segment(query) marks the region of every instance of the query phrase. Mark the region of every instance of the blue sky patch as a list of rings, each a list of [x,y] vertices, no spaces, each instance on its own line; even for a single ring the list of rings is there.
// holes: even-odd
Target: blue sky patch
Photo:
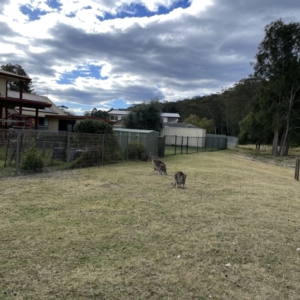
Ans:
[[[128,105],[124,99],[116,99],[112,101],[111,104],[111,108],[118,109],[124,108],[128,108]]]
[[[20,5],[20,10],[22,13],[23,14],[29,17],[29,20],[32,21],[39,20],[41,16],[45,15],[48,13],[39,9],[33,9],[33,10],[27,5],[22,5],[21,7]]]
[[[102,67],[102,66],[101,66],[90,65],[79,68],[78,70],[76,70],[66,73],[64,73],[60,79],[60,80],[57,81],[58,84],[73,84],[76,78],[81,77],[87,77],[94,78],[98,79],[103,80],[107,79],[107,77],[102,77],[100,74]]]
[[[182,8],[186,8],[190,6],[190,4],[188,0],[180,0],[174,4],[169,8],[168,8],[164,6],[160,6],[156,12],[152,12],[148,10],[145,6],[136,4],[132,4],[128,6],[123,8],[123,10],[116,15],[113,15],[108,13],[103,17],[99,16],[97,17],[100,21],[114,19],[118,18],[135,17],[150,17],[156,15],[160,15],[167,14],[174,10],[175,9],[180,7]]]
[[[59,1],[55,0],[48,0],[46,4],[53,9],[57,9],[60,10],[60,8],[62,5]]]
[[[48,12],[41,10],[38,8],[32,8],[28,5],[22,5],[20,6],[20,10],[24,15],[28,16],[30,21],[40,20],[38,19],[42,18],[40,17],[47,14]],[[63,5],[56,0],[48,0],[46,4],[51,8],[54,9],[60,10],[60,7]]]

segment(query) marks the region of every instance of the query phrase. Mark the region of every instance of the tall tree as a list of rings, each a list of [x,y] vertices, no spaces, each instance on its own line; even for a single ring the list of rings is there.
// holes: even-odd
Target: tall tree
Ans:
[[[300,23],[290,23],[285,25],[281,19],[271,23],[265,27],[265,37],[258,47],[258,51],[254,65],[255,76],[262,80],[262,87],[260,99],[260,107],[269,117],[271,112],[272,118],[270,121],[272,125],[273,135],[273,141],[272,154],[275,156],[279,155],[283,156],[288,154],[289,143],[293,129],[298,126],[299,119],[300,75]]]
[[[0,68],[4,70],[13,73],[23,76],[29,77],[28,75],[22,67],[18,64],[13,65],[9,63],[10,64],[2,65]],[[32,83],[25,81],[27,82],[23,82],[23,92],[28,93],[34,93],[34,91]],[[8,88],[13,91],[20,91],[20,83],[18,82],[8,82]]]
[[[160,132],[163,126],[162,123],[161,113],[162,113],[161,109],[161,105],[157,99],[153,99],[149,101],[142,103],[133,107],[128,115],[124,120],[124,125],[126,128],[135,129],[154,130]]]

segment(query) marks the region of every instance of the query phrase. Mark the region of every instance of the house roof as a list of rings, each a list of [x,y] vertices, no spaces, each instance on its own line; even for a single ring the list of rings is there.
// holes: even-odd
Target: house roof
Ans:
[[[177,113],[165,113],[167,112],[161,114],[162,117],[167,117],[180,118],[180,115]]]
[[[52,105],[47,102],[43,101],[40,100],[42,99],[34,99],[23,97],[23,93],[19,92],[7,91],[7,95],[3,96],[4,95],[0,95],[0,106],[13,109],[17,106],[19,106],[39,109],[43,109],[46,107],[51,107]],[[32,80],[28,77],[17,74],[0,69],[0,77],[4,78],[7,81],[25,81],[29,82]],[[33,94],[26,94],[28,95],[32,95],[36,96]],[[22,94],[22,99],[21,97]]]
[[[113,111],[109,111],[108,114],[111,115],[126,115],[130,113],[130,111],[118,110],[111,110]]]
[[[10,108],[15,109],[13,108],[21,106],[23,107],[34,108],[43,109],[46,107],[51,107],[51,104],[43,101],[44,102],[38,101],[34,101],[26,99],[15,98],[7,97],[0,97],[0,106],[7,107],[5,108]]]
[[[134,129],[123,128],[113,128],[114,131],[128,132],[137,133],[148,133],[155,132],[159,133],[157,131],[151,130]]]
[[[39,109],[39,116],[44,118],[45,114],[52,114],[67,115],[63,111],[58,108],[50,99],[45,96],[36,95],[36,94],[23,93],[22,96],[23,99],[33,101],[39,102],[46,103],[51,105],[51,107],[46,107]],[[35,116],[35,112],[34,108],[28,107],[23,107],[23,111],[26,111],[26,115],[33,116]],[[9,97],[14,98],[18,98],[19,94],[19,92],[8,90],[7,92]]]
[[[31,81],[31,78],[17,74],[0,69],[0,76],[2,76],[6,78],[6,80],[11,81],[9,82],[22,80],[25,81],[29,81],[27,82]]]
[[[180,123],[164,122],[163,125],[163,127],[170,127],[185,128],[200,128],[196,126],[191,124],[181,123]]]

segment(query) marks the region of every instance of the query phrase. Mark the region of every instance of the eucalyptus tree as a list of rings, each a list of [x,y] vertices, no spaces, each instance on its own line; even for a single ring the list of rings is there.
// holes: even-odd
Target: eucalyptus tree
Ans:
[[[27,77],[29,77],[28,75],[22,67],[18,64],[13,65],[9,63],[10,64],[3,65],[2,64],[1,69],[19,75]],[[34,91],[33,86],[31,82],[27,82],[23,81],[23,92],[28,93],[34,93]],[[17,80],[17,82],[8,82],[8,88],[13,91],[20,91],[20,84]]]
[[[162,111],[161,110],[161,106],[160,102],[156,99],[151,100],[137,105],[131,108],[130,112],[124,120],[124,127],[131,129],[137,129],[152,130],[160,132],[163,126],[161,115]]]
[[[101,109],[97,110],[97,108],[93,108],[91,111],[87,111],[83,114],[86,116],[91,116],[104,119],[108,119],[109,115],[107,111],[99,110]]]
[[[226,128],[226,135],[232,135],[237,136],[240,132],[239,122],[251,111],[251,105],[255,98],[258,91],[259,84],[259,80],[258,80],[252,76],[248,76],[250,77],[242,79],[230,87],[222,89],[221,94],[220,92],[218,101],[219,105],[219,108],[221,112],[223,126]]]
[[[262,80],[262,88],[260,94],[259,101],[260,109],[265,113],[265,117],[272,117],[269,119],[273,132],[273,141],[272,154],[275,156],[279,155],[283,156],[288,154],[289,143],[292,131],[299,125],[299,113],[300,109],[299,105],[300,87],[300,23],[293,23],[285,24],[281,19],[271,23],[265,27],[265,36],[258,48],[258,52],[256,55],[256,62],[253,63],[255,76]]]

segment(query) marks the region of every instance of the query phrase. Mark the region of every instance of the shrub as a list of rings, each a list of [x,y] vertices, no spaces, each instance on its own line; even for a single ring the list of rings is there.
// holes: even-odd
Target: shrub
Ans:
[[[21,170],[28,171],[38,172],[42,171],[42,170],[44,166],[44,161],[41,155],[38,154],[36,148],[34,147],[29,147],[23,155],[21,160],[20,167]]]
[[[74,128],[74,132],[81,133],[100,134],[113,134],[113,131],[112,126],[105,122],[98,120],[92,120],[86,119],[88,120],[83,120],[75,124]]]
[[[104,136],[102,135],[90,135],[93,139],[93,144],[88,148],[88,144],[84,147],[82,147],[83,151],[79,157],[71,163],[70,167],[84,167],[88,166],[97,165],[106,164],[110,163],[113,161],[122,160],[122,155],[120,146],[116,137],[114,134],[108,134]],[[102,148],[103,137],[104,139],[104,153],[102,153],[103,149]]]
[[[129,142],[128,145],[128,159],[135,159],[140,160],[144,157],[145,151],[145,146],[142,144],[138,142]]]
[[[86,167],[93,166],[101,164],[101,160],[102,156],[101,155],[101,151],[85,150],[84,150],[78,158],[72,162],[71,162],[70,166],[71,168]]]

